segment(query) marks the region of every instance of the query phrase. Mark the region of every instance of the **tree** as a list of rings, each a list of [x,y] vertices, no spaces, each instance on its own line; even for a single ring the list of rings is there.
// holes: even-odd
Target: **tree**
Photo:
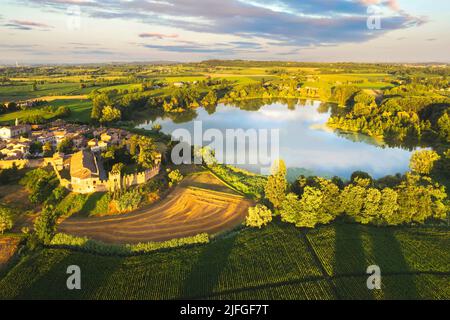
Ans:
[[[34,223],[34,228],[36,235],[40,241],[47,245],[51,240],[56,231],[56,216],[52,206],[45,206],[41,213],[36,219]]]
[[[118,109],[114,107],[110,106],[107,106],[102,109],[102,115],[100,119],[100,122],[113,122],[121,119],[121,111]]]
[[[154,123],[152,126],[152,130],[158,133],[160,132],[162,128],[161,124],[158,123]]]
[[[168,175],[168,176],[170,180],[169,185],[170,187],[177,184],[182,181],[184,177],[183,176],[180,172],[179,170],[172,170]]]
[[[284,201],[281,203],[279,211],[281,216],[282,221],[295,224],[299,221],[299,214],[301,209],[299,200],[297,195],[293,193],[288,193],[290,194],[286,195]]]
[[[410,161],[410,167],[412,171],[419,174],[426,175],[430,174],[433,168],[436,161],[440,159],[440,157],[435,151],[429,150],[421,150],[413,153],[412,157]]]
[[[157,151],[156,146],[154,142],[151,138],[143,136],[138,136],[137,141],[139,151],[135,157],[139,165],[146,169],[150,169],[154,167],[156,158],[159,154]]]
[[[212,90],[207,93],[207,94],[202,100],[201,102],[203,106],[211,106],[216,105],[218,100],[215,90]]]
[[[44,157],[48,157],[52,155],[53,151],[53,147],[51,143],[52,142],[46,142],[43,147]]]
[[[116,175],[120,175],[123,171],[125,167],[125,165],[124,164],[119,162],[120,163],[117,163],[113,165],[111,170],[111,174]]]
[[[385,223],[389,225],[397,225],[402,223],[402,219],[398,213],[399,204],[398,206],[398,192],[390,188],[386,188],[382,190],[380,208],[380,215]]]
[[[43,147],[42,143],[38,142],[39,141],[35,141],[31,143],[29,149],[29,153],[33,155],[35,154],[39,154],[43,152]]]
[[[279,209],[282,221],[295,224],[295,226],[300,227],[304,227],[313,228],[317,223],[317,210],[320,205],[319,202],[319,198],[321,198],[317,196],[317,190],[309,186],[305,188],[302,200],[299,200],[297,195],[293,193],[290,193],[286,196]]]
[[[439,118],[438,123],[439,132],[440,136],[447,140],[449,143],[450,141],[450,117],[448,113],[446,112],[444,115]]]
[[[58,152],[63,152],[61,153],[69,154],[73,152],[74,144],[72,139],[66,138],[62,140],[57,147]]]
[[[415,174],[407,173],[405,181],[401,183],[397,189],[398,195],[398,205],[399,207],[397,224],[414,222],[417,223],[423,223],[428,219],[433,218],[438,220],[442,220],[446,218],[448,210],[444,202],[447,198],[445,188],[432,182],[431,178]]]
[[[287,174],[286,166],[283,160],[278,160],[274,165],[272,169],[272,175],[268,177],[267,183],[265,187],[265,193],[266,197],[272,204],[276,209],[280,207],[286,196],[287,185],[286,172]]]
[[[12,229],[13,225],[13,212],[9,208],[2,206],[0,206],[0,234],[2,234],[6,231]]]
[[[373,178],[367,173],[363,171],[357,171],[353,172],[350,179],[352,183],[356,183],[355,182],[357,178],[361,179],[365,179],[370,180],[370,185],[372,184],[373,180]]]
[[[341,213],[340,194],[340,189],[336,184],[329,180],[321,178],[316,178],[317,182],[319,186],[320,196],[320,206],[317,212],[317,222],[321,224],[326,224],[332,221]]]
[[[265,206],[260,204],[258,204],[254,207],[250,207],[248,210],[248,214],[245,222],[246,226],[260,228],[267,225],[268,223],[272,221],[272,211]]]

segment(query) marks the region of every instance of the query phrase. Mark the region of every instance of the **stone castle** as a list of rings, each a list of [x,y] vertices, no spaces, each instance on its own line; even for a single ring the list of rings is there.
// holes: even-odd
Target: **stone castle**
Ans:
[[[106,174],[99,162],[98,156],[89,150],[83,150],[71,156],[69,159],[64,159],[63,155],[57,153],[53,158],[53,165],[57,174],[62,186],[74,192],[84,194],[98,192],[119,191],[134,186],[144,184],[159,174],[161,161],[160,156],[155,162],[155,167],[141,172],[125,175],[119,173],[115,174],[110,173]],[[61,176],[61,171],[65,169],[70,169],[70,180],[66,179]]]

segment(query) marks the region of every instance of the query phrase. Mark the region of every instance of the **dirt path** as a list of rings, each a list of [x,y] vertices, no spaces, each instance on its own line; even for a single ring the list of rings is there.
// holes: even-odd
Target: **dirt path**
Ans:
[[[148,208],[144,208],[132,213],[119,216],[96,218],[68,218],[59,227],[57,231],[79,236],[86,236],[90,238],[110,243],[134,243],[154,241],[160,241],[196,235],[202,233],[214,234],[231,229],[242,222],[247,214],[248,208],[252,203],[229,189],[210,173],[202,173],[187,178],[164,200]]]

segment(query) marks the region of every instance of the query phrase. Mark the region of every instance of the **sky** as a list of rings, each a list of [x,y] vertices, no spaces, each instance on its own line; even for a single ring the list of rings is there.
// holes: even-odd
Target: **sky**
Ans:
[[[446,0],[210,0],[0,0],[0,64],[39,64],[157,61],[174,61],[187,62],[214,59],[233,59],[331,62],[336,61],[371,62],[450,62],[450,1]]]

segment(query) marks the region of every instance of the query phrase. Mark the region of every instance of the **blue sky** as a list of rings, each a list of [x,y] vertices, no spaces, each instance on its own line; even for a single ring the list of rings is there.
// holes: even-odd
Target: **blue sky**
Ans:
[[[208,59],[248,59],[271,60],[320,61],[419,62],[449,62],[450,1],[446,0],[207,0],[2,0],[0,15],[0,63],[61,63],[168,60],[177,61],[196,61]],[[370,29],[367,25],[368,20],[373,25],[380,21],[380,29]]]

